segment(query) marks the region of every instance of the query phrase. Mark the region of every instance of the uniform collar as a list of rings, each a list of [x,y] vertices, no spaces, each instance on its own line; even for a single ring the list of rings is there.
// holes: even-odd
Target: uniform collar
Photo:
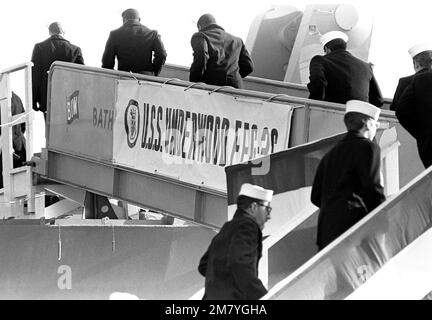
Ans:
[[[256,223],[255,219],[250,214],[243,210],[238,208],[235,213],[233,218],[242,218],[244,217],[250,219]]]
[[[348,140],[361,139],[368,139],[365,137],[357,131],[348,131],[346,135],[344,140]]]
[[[50,35],[50,39],[53,39],[66,40],[63,38],[64,37],[58,34],[56,34],[51,36]]]
[[[420,70],[416,73],[414,74],[418,74],[423,73],[428,71],[432,71],[430,70],[432,69],[424,68]]]
[[[331,51],[328,55],[336,54],[341,53],[347,54],[351,55],[351,53],[345,49],[339,48],[338,49]]]
[[[249,216],[251,215],[242,209],[238,208],[235,213],[234,216],[234,217],[238,217]]]
[[[213,29],[220,29],[224,31],[225,31],[222,27],[217,24],[211,24],[207,26],[200,30],[200,32],[201,32]]]
[[[124,26],[129,25],[127,26],[132,25],[141,25],[140,21],[129,20],[127,21],[122,25]]]

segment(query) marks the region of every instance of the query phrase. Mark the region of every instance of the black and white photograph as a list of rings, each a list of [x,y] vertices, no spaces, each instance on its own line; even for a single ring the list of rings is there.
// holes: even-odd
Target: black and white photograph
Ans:
[[[367,300],[432,300],[432,152],[432,34],[429,26],[431,5],[425,0],[399,1],[369,0],[325,1],[216,0],[102,1],[9,0],[2,3],[0,66],[0,300],[126,300],[153,301],[154,318],[202,319],[244,316],[253,319],[275,319],[276,301]]]

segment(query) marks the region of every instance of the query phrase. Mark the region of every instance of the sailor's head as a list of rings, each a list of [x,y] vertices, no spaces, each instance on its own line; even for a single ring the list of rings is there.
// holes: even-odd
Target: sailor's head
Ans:
[[[59,22],[54,22],[49,25],[48,30],[50,35],[61,35],[65,33],[61,23]]]
[[[259,226],[261,230],[263,229],[265,224],[270,218],[270,214],[272,210],[270,204],[272,200],[273,194],[273,190],[264,189],[260,186],[246,183],[241,186],[241,188],[237,200],[237,204],[238,208],[243,210],[250,214],[254,219]]]
[[[408,52],[413,60],[413,64],[415,71],[416,72],[417,72],[424,69],[431,69],[432,63],[432,43],[428,42],[423,42],[425,43],[420,43],[412,47],[408,50]]]
[[[123,23],[124,23],[128,21],[140,21],[140,16],[138,10],[134,9],[135,8],[130,8],[123,11],[122,15]]]
[[[346,103],[346,109],[344,119],[344,121],[348,131],[354,131],[363,133],[368,139],[373,140],[380,125],[378,121],[381,110],[375,106],[369,103],[363,101],[355,100],[351,100]]]
[[[197,23],[197,27],[200,32],[203,28],[204,28],[212,24],[216,24],[216,20],[214,16],[210,14],[207,13],[207,14],[202,15],[199,19]]]
[[[320,41],[323,47],[325,53],[328,53],[337,49],[346,49],[348,40],[350,38],[346,34],[340,31],[331,31],[326,33],[320,37]]]

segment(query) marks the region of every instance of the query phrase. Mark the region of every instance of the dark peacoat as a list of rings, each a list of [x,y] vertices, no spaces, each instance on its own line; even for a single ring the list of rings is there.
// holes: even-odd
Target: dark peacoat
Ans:
[[[326,246],[374,209],[385,200],[383,187],[380,182],[380,149],[378,145],[356,132],[348,132],[344,138],[332,149],[321,160],[316,173],[312,187],[311,198],[312,203],[320,208],[318,221],[317,244],[320,249]]]
[[[203,299],[210,300],[256,300],[265,295],[267,291],[258,277],[258,263],[262,253],[262,233],[258,225],[249,214],[242,210],[238,209],[231,221],[225,223],[218,234],[214,237],[208,249],[201,259],[199,265],[198,270],[205,278],[205,294]]]
[[[415,75],[411,75],[409,76],[400,78],[394,95],[392,102],[389,108],[390,110],[395,111],[396,109],[397,104],[404,91],[408,86],[411,82],[414,76]]]
[[[423,163],[426,168],[432,165],[432,128],[431,124],[432,116],[432,71],[425,71],[415,74],[411,82],[401,96],[396,106],[396,115],[401,125],[416,139],[419,154]]]
[[[368,102],[378,107],[383,105],[384,99],[373,73],[372,65],[357,58],[347,51],[342,49],[337,49],[323,56],[319,55],[312,57],[310,64],[310,81],[307,86],[310,93],[309,98],[312,99],[344,104],[348,101],[353,99]]]
[[[152,30],[138,22],[128,21],[119,28],[111,32],[106,44],[102,59],[102,68],[114,69],[115,59],[117,56],[118,70],[122,71],[138,73],[151,73],[158,76],[165,62],[167,55],[160,36],[156,30]]]
[[[32,69],[33,109],[45,112],[47,107],[47,92],[48,72],[52,63],[55,61],[62,61],[80,64],[84,64],[84,60],[82,54],[81,49],[59,35],[52,35],[51,37],[44,41],[35,45],[33,51],[31,60],[34,65]]]
[[[224,29],[216,24],[211,24],[193,35],[191,39],[191,44],[193,51],[193,62],[190,68],[190,75],[189,80],[192,82],[203,82],[209,84],[221,86],[227,85],[239,88],[243,87],[243,78],[252,73],[254,65],[251,58],[242,40],[224,31]]]
[[[391,104],[389,108],[390,108],[390,110],[396,111],[396,108],[400,98],[405,90],[412,81],[415,75],[414,73],[413,75],[408,76],[400,78]],[[423,69],[415,73],[417,74],[428,71],[426,70],[428,69]]]

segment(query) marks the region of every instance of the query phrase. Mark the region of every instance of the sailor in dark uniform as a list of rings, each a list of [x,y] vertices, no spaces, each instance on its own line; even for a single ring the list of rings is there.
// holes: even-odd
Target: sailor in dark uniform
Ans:
[[[167,55],[164,45],[157,30],[152,30],[142,24],[139,12],[135,9],[131,8],[124,11],[122,14],[123,25],[119,28],[110,32],[102,58],[102,68],[114,69],[116,58],[117,60],[118,70],[123,71],[155,76],[160,74],[162,67],[165,63]]]
[[[350,100],[359,100],[368,102],[378,107],[382,106],[384,102],[380,89],[374,76],[371,64],[354,57],[351,53],[346,50],[348,37],[345,33],[338,31],[332,31],[323,35],[320,39],[326,53],[324,56],[318,55],[312,58],[310,64],[310,81],[307,86],[310,93],[309,98],[312,99],[344,104]]]
[[[418,151],[422,162],[427,169],[432,163],[432,128],[431,124],[432,114],[432,50],[426,50],[414,56],[414,65],[418,68],[423,70],[415,74],[411,82],[404,91],[395,106],[396,110],[396,115],[400,123],[417,141]],[[432,48],[429,44],[428,48]]]
[[[270,219],[271,208],[270,204],[273,194],[273,190],[267,190],[255,185],[243,184],[237,199],[237,209],[232,220],[224,224],[220,231],[213,239],[207,251],[200,260],[198,270],[205,278],[205,293],[203,299],[208,300],[258,300],[268,292],[258,277],[258,264],[262,254],[262,230],[266,221]]]
[[[425,51],[432,51],[432,44],[426,43],[422,43],[414,46],[410,49],[408,51],[411,56],[413,60],[413,64],[415,72],[416,73],[412,75],[400,78],[391,104],[389,109],[395,111],[395,107],[397,104],[402,94],[411,82],[415,74],[422,72],[427,71],[427,68],[420,67],[420,64],[416,63],[415,58],[417,55]]]
[[[53,22],[48,27],[50,37],[42,42],[35,44],[32,55],[31,61],[33,62],[32,75],[32,86],[33,108],[34,110],[43,112],[45,118],[47,111],[48,72],[52,63],[55,61],[64,61],[83,65],[84,61],[81,48],[71,43],[63,37],[64,31],[60,22]]]
[[[204,14],[198,19],[197,26],[199,31],[193,34],[191,40],[191,44],[193,51],[193,62],[190,68],[190,73],[189,80],[192,82],[203,82],[207,84],[222,86],[231,86],[237,88],[243,88],[243,78],[253,72],[254,65],[250,56],[243,42],[240,38],[230,34],[217,24],[215,18],[209,14]]]
[[[379,125],[378,118],[381,110],[368,103],[356,100],[347,101],[344,121],[348,131],[345,137],[332,149],[325,155],[319,164],[313,184],[311,195],[311,200],[313,204],[320,208],[318,223],[317,244],[320,251],[374,209],[385,200],[384,192],[381,180],[380,166],[381,162],[380,155],[380,148],[373,140]]]

